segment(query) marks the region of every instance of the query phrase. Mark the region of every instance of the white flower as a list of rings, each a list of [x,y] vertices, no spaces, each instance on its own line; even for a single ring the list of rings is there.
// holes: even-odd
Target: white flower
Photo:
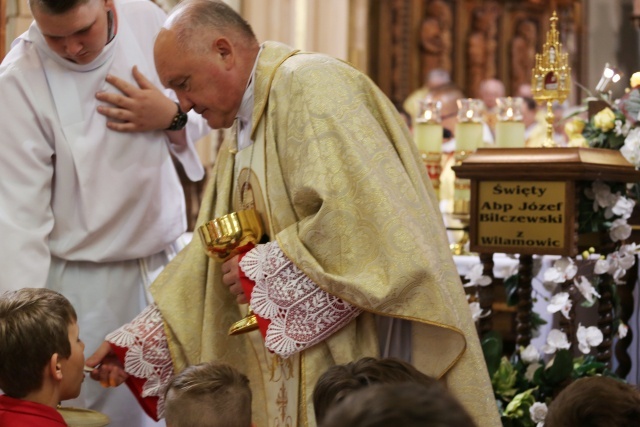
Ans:
[[[589,199],[594,200],[593,208],[594,212],[597,212],[599,208],[606,208],[612,206],[615,202],[615,195],[612,194],[609,186],[601,181],[593,181],[591,188],[587,188],[584,190],[585,194]]]
[[[631,128],[631,123],[625,121],[623,124],[623,120],[618,119],[614,121],[615,125],[614,131],[617,136],[627,136]]]
[[[636,254],[640,251],[640,247],[635,244],[637,243],[631,243],[629,244],[623,245],[619,248],[618,252],[621,256],[625,256],[628,255],[633,257]]]
[[[611,208],[611,212],[616,215],[622,217],[623,219],[627,219],[632,215],[633,209],[635,205],[635,201],[627,198],[617,193],[616,196],[616,200],[614,204]]]
[[[628,134],[625,139],[624,144],[620,149],[621,154],[633,165],[638,169],[640,166],[640,128],[636,128],[631,130]]]
[[[610,267],[610,263],[609,259],[599,259],[596,263],[594,267],[594,273],[600,275],[598,274],[603,274],[608,273]]]
[[[536,423],[543,422],[547,414],[548,410],[547,405],[541,402],[535,402],[529,409],[531,420]]]
[[[618,335],[620,339],[622,339],[626,337],[628,332],[628,326],[621,322],[620,323],[618,327]]]
[[[525,348],[520,347],[520,355],[524,363],[529,364],[536,362],[538,362],[540,358],[540,354],[536,347],[530,344]]]
[[[600,298],[600,295],[595,289],[589,280],[584,276],[580,276],[579,279],[574,279],[574,284],[581,293],[589,303],[589,304],[593,304],[594,301],[593,296]]]
[[[593,326],[586,328],[580,324],[577,331],[576,335],[579,344],[579,348],[582,353],[587,354],[591,351],[591,347],[597,346],[601,344],[603,340],[603,334],[597,327]]]
[[[542,347],[542,351],[547,354],[551,354],[555,352],[560,349],[569,349],[571,345],[568,340],[567,335],[563,332],[557,329],[552,329],[547,336],[546,344]]]
[[[475,322],[479,320],[481,318],[483,318],[487,316],[491,313],[491,310],[489,310],[485,313],[483,313],[483,311],[478,302],[472,302],[468,304],[471,311],[472,319]]]
[[[528,366],[524,374],[526,379],[531,382],[533,381],[535,373],[536,372],[538,368],[542,366],[542,364],[538,362],[534,362],[529,365]]]
[[[575,263],[571,258],[564,257],[554,262],[553,267],[546,270],[544,274],[544,282],[562,283],[573,278],[577,272],[577,267]]]
[[[566,292],[560,292],[552,297],[547,307],[547,311],[550,313],[555,313],[561,311],[564,316],[569,320],[569,313],[572,306],[572,302],[568,293]]]
[[[603,274],[607,273],[612,275],[615,283],[619,285],[625,283],[622,279],[626,273],[627,270],[635,264],[635,255],[637,248],[635,244],[622,245],[617,252],[610,253],[605,260],[601,259],[597,261],[594,267],[594,274]]]
[[[631,227],[627,224],[627,220],[623,218],[619,218],[614,221],[613,222],[609,231],[609,235],[612,241],[616,242],[620,240],[625,240],[630,236],[632,231]]]
[[[469,283],[464,284],[463,287],[482,286],[488,286],[493,282],[489,276],[482,275],[484,266],[482,264],[478,264],[472,267],[465,277],[465,279],[470,280]]]
[[[511,265],[507,265],[499,267],[496,271],[496,276],[499,277],[503,277],[505,280],[509,278],[518,274],[519,266],[519,264],[513,264]]]

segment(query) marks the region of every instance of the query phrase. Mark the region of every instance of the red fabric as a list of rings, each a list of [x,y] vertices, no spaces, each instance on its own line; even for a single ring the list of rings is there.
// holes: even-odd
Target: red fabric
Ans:
[[[5,427],[68,427],[63,418],[54,408],[38,403],[19,399],[15,399],[5,395],[0,395],[0,426]]]
[[[250,301],[252,292],[255,286],[255,282],[247,277],[240,267],[238,267],[239,273],[240,282],[244,292],[248,300]],[[272,321],[269,319],[265,319],[255,314],[258,324],[259,329],[264,340],[265,339],[268,327]],[[239,255],[238,260],[238,264],[246,254],[250,248],[245,251]]]
[[[152,418],[157,421],[159,420],[157,411],[158,397],[153,396],[147,397],[142,397],[143,387],[147,380],[129,374],[126,384],[132,392],[145,412]],[[112,350],[119,360],[123,367],[124,365],[125,356],[129,348],[120,347],[112,343],[110,343]]]

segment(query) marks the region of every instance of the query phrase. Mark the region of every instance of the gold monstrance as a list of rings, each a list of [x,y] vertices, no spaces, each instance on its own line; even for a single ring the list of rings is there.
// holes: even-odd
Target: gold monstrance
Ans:
[[[543,52],[540,54],[536,54],[536,60],[535,67],[532,71],[532,86],[533,98],[539,103],[546,102],[547,108],[546,120],[547,124],[547,134],[544,146],[553,147],[556,145],[553,139],[553,129],[554,115],[552,109],[552,105],[554,101],[561,103],[568,97],[571,86],[571,70],[568,64],[568,53],[563,53],[561,44],[559,41],[559,33],[556,27],[558,19],[556,12],[554,11],[550,20],[551,27],[547,34],[547,40],[543,47]]]

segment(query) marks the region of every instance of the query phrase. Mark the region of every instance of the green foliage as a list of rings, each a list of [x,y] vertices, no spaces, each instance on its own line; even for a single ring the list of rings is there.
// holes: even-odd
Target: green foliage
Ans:
[[[608,369],[606,364],[597,361],[594,356],[581,356],[573,359],[569,350],[558,350],[546,365],[542,359],[537,362],[538,366],[532,374],[530,366],[537,367],[523,362],[517,353],[510,358],[500,357],[496,368],[496,350],[502,348],[502,341],[498,333],[493,332],[486,335],[482,340],[482,345],[488,365],[495,397],[500,410],[503,427],[535,427],[536,423],[531,420],[529,409],[536,402],[541,402],[549,405],[555,396],[572,381],[580,378],[598,375],[604,375],[619,379],[615,374]],[[526,374],[529,369],[529,379]]]
[[[499,368],[503,350],[503,343],[500,334],[496,331],[489,331],[484,337],[481,343],[483,352],[490,377],[493,377],[494,374]]]

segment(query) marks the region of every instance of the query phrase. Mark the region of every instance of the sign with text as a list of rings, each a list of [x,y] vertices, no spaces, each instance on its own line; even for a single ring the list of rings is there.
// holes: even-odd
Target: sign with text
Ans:
[[[568,213],[567,182],[545,181],[479,181],[477,185],[477,196],[474,201],[475,209],[476,232],[471,245],[472,250],[482,252],[496,252],[538,254],[565,254],[570,252],[569,246],[573,243],[567,237],[567,222],[573,222]]]

